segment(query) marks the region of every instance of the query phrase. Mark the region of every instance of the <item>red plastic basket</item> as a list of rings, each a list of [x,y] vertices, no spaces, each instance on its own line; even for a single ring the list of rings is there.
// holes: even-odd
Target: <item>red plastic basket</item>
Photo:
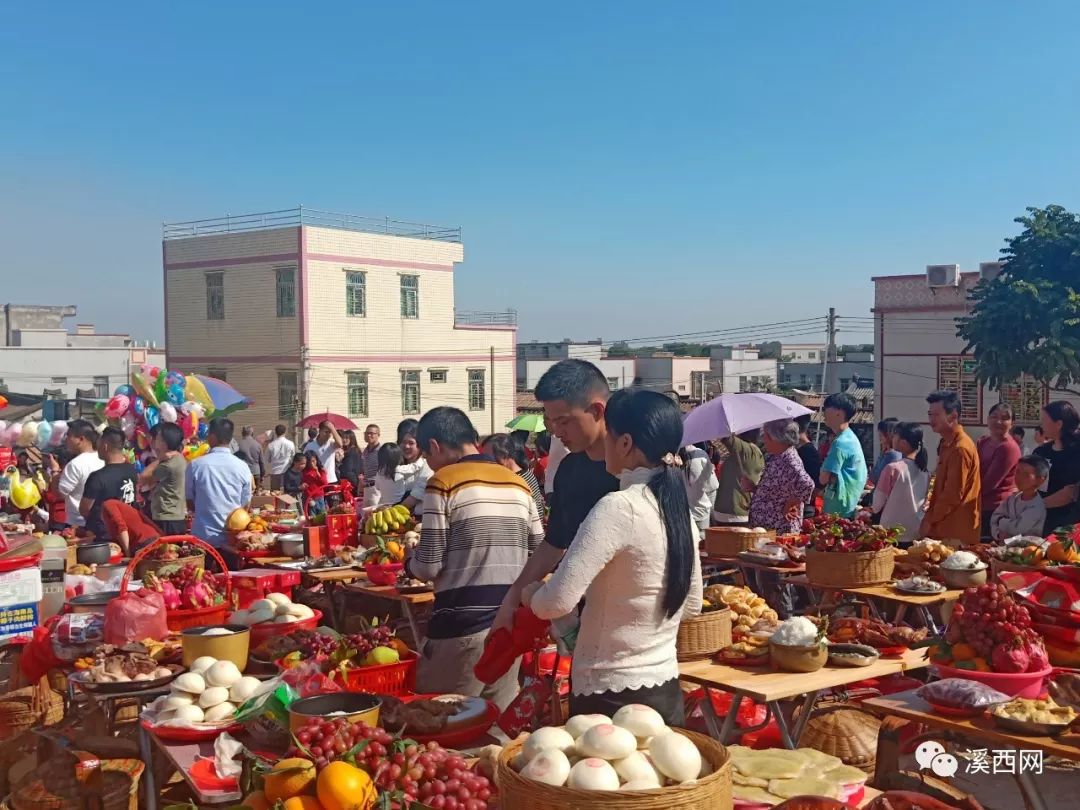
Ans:
[[[379,666],[359,667],[348,670],[344,685],[345,690],[351,692],[362,692],[400,697],[414,692],[418,657],[414,652],[397,663]],[[332,679],[340,683],[341,673],[335,670],[331,674]]]
[[[250,643],[252,648],[257,647],[269,638],[280,635],[287,635],[297,630],[313,630],[317,627],[323,616],[322,611],[312,608],[314,615],[311,619],[305,619],[294,622],[284,623],[267,622],[251,625],[250,630],[251,638]]]
[[[120,596],[125,595],[130,580],[139,563],[158,545],[186,543],[200,547],[216,561],[225,575],[225,586],[224,601],[217,605],[202,608],[166,610],[166,623],[169,630],[174,633],[178,633],[185,629],[201,626],[223,624],[231,605],[232,583],[225,561],[214,547],[202,540],[191,535],[175,535],[161,537],[149,543],[136,553],[129,563],[120,584]]]

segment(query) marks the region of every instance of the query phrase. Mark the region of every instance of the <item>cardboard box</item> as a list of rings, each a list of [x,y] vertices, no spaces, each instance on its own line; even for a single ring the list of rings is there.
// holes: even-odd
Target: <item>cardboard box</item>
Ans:
[[[272,510],[276,508],[277,500],[275,496],[269,495],[256,495],[252,497],[250,505],[252,509],[267,509]]]
[[[329,551],[327,530],[325,526],[309,526],[304,528],[304,548],[305,556],[317,558],[325,555]]]
[[[42,573],[40,566],[36,565],[0,574],[0,608],[6,608],[40,602],[43,596]]]
[[[40,624],[38,602],[19,604],[0,608],[0,640],[18,636],[30,636],[35,628]]]

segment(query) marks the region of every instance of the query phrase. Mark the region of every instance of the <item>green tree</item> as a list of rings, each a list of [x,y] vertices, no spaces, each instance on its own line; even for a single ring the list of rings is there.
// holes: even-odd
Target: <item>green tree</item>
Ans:
[[[760,359],[775,359],[779,360],[781,356],[780,354],[782,345],[779,341],[770,341],[757,344]]]
[[[1027,208],[1028,214],[1014,220],[1024,227],[1020,234],[1006,240],[1006,248],[1002,249],[1003,269],[997,278],[977,284],[969,296],[972,306],[971,316],[960,319],[957,334],[967,342],[966,350],[973,353],[980,379],[995,388],[1016,381],[1024,372],[1054,388],[1080,394],[1080,390],[1070,387],[1080,383],[1080,217],[1056,204],[1043,209]]]

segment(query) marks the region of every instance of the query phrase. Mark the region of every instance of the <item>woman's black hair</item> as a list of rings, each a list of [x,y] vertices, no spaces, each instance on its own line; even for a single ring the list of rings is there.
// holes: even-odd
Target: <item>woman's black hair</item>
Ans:
[[[396,473],[397,467],[401,465],[403,461],[403,454],[400,445],[392,442],[386,442],[380,446],[377,457],[378,465],[378,472],[389,479],[393,480]]]
[[[895,426],[899,423],[899,420],[893,417],[888,417],[878,422],[877,427],[878,432],[885,436],[891,436],[895,430]]]
[[[551,435],[549,432],[545,431],[537,434],[534,440],[535,446],[538,452],[542,455],[546,455],[550,453],[551,443]]]
[[[314,451],[309,451],[304,454],[306,459],[305,464],[306,469],[311,467],[311,462],[315,461],[315,468],[319,470],[324,469],[317,455]]]
[[[411,437],[416,440],[417,430],[419,424],[418,420],[412,418],[408,418],[401,421],[397,427],[397,444],[402,444],[406,438]]]
[[[508,458],[512,459],[520,468],[525,469],[529,466],[524,445],[516,435],[504,433],[496,433],[484,439],[483,445],[496,461],[501,461]]]
[[[904,441],[910,446],[917,451],[914,461],[920,471],[926,472],[928,468],[928,454],[924,444],[922,427],[918,424],[911,422],[898,422],[893,428],[893,435]]]
[[[1062,423],[1060,441],[1064,447],[1074,447],[1080,444],[1080,415],[1070,402],[1062,400],[1049,402],[1043,409],[1052,421],[1058,421]]]
[[[299,452],[294,455],[290,464],[290,467],[295,466],[297,461],[304,461],[306,467],[306,454]]]
[[[623,389],[613,394],[608,401],[606,415],[608,431],[614,435],[629,435],[650,464],[661,465],[664,456],[677,454],[682,447],[683,421],[679,408],[667,397],[657,392],[638,389]],[[673,617],[681,611],[690,589],[693,557],[698,552],[692,529],[686,488],[681,472],[674,465],[663,465],[661,472],[650,479],[647,485],[656,498],[667,539],[666,579],[663,605],[667,618]]]

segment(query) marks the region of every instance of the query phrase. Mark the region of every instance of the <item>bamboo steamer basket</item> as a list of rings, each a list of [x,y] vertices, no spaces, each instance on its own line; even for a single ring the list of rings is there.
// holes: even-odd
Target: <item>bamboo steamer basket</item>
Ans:
[[[777,535],[774,530],[762,532],[755,531],[746,527],[710,527],[705,530],[705,536],[701,545],[702,550],[709,556],[718,557],[736,557],[740,552],[752,550],[759,540],[775,541]]]
[[[517,810],[669,810],[674,807],[684,810],[729,810],[733,807],[731,765],[726,749],[710,737],[681,729],[672,730],[687,737],[698,747],[703,759],[712,767],[712,773],[690,784],[640,791],[593,791],[551,786],[530,780],[518,774],[510,765],[522,749],[523,740],[516,741],[503,748],[497,763],[495,776],[499,791],[500,806]]]
[[[58,723],[63,717],[64,708],[62,696],[51,689],[47,678],[43,678],[38,684],[11,691],[0,696],[0,741],[8,740],[38,725],[52,725]]]
[[[806,576],[811,585],[820,587],[843,588],[855,588],[885,583],[892,580],[895,563],[895,553],[891,546],[877,551],[849,552],[820,552],[808,547],[806,551]]]
[[[719,610],[711,611],[692,618],[683,620],[679,625],[677,639],[677,658],[680,662],[697,660],[709,657],[732,643],[732,611],[726,607]]]
[[[87,806],[88,790],[75,776],[75,767],[68,756],[48,761],[38,768],[16,786],[9,799],[10,810],[79,810]],[[107,810],[138,810],[138,787],[145,765],[138,759],[107,759],[100,762],[101,779],[99,785],[101,800],[100,806]]]
[[[816,708],[811,715],[798,742],[799,747],[808,747],[839,758],[846,764],[872,774],[874,770],[881,720],[860,707],[843,702],[834,705]]]

